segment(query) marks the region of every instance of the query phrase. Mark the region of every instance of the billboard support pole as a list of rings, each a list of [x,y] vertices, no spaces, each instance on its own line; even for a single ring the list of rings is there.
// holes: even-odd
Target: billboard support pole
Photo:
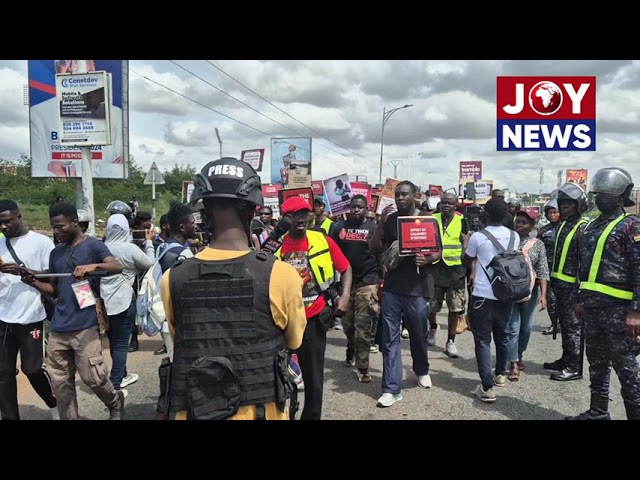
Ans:
[[[90,236],[95,236],[95,230],[94,198],[93,191],[93,177],[91,153],[91,146],[80,146],[81,153],[82,175],[77,181],[76,186],[76,205],[78,209],[84,209],[89,212],[90,220],[86,234]],[[88,73],[87,63],[86,60],[78,60],[78,73]]]

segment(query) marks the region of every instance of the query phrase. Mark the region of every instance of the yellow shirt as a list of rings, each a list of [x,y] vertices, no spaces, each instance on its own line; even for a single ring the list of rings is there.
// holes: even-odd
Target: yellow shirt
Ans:
[[[284,333],[287,348],[294,350],[300,347],[307,322],[302,297],[302,291],[303,281],[296,269],[285,262],[277,261],[274,265],[270,279],[269,295],[271,313],[275,323]],[[163,274],[161,285],[161,294],[171,337],[175,336],[173,312],[169,278],[171,268]],[[250,250],[242,251],[235,251],[206,248],[194,257],[205,261],[226,260],[234,259],[247,254]],[[266,420],[288,420],[288,410],[281,412],[274,403],[269,403],[264,405]],[[255,406],[240,406],[238,413],[228,420],[255,420]],[[181,411],[176,413],[176,420],[186,420],[186,411]]]

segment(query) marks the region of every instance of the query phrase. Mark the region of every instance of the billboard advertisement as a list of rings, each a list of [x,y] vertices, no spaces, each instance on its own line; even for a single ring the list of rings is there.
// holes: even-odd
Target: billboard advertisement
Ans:
[[[32,177],[56,178],[61,177],[81,178],[82,174],[82,158],[81,147],[61,143],[60,119],[61,107],[56,86],[56,75],[68,73],[78,73],[78,67],[81,62],[86,62],[87,73],[102,72],[110,73],[112,95],[110,108],[104,107],[110,114],[110,145],[95,145],[91,147],[91,155],[94,178],[124,179],[128,177],[128,159],[129,155],[128,134],[128,60],[28,60],[30,136],[30,155],[32,163]],[[67,93],[74,93],[70,86],[65,88]]]
[[[293,170],[298,174],[311,175],[312,143],[312,138],[308,137],[289,137],[285,138],[271,138],[271,176],[270,183],[282,183],[283,188],[287,188],[288,182],[288,171]]]
[[[588,188],[587,185],[587,179],[588,169],[567,169],[566,172],[566,182],[570,182],[578,184],[586,192]]]

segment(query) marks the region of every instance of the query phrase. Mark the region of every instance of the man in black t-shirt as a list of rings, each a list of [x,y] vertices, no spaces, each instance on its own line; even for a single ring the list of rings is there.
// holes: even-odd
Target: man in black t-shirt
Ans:
[[[417,377],[418,385],[424,388],[430,388],[432,384],[429,374],[428,349],[427,341],[428,329],[429,304],[434,292],[434,282],[431,273],[431,264],[441,258],[441,252],[426,256],[422,254],[406,257],[400,257],[396,268],[390,269],[386,274],[382,290],[381,309],[381,319],[384,324],[382,342],[383,364],[382,395],[378,400],[378,406],[389,407],[403,398],[401,392],[403,375],[400,340],[401,322],[403,318],[411,339],[410,346],[414,372]],[[397,212],[393,213],[393,205],[383,210],[379,225],[370,243],[371,251],[375,254],[381,253],[391,248],[398,239],[397,217],[402,216],[424,215],[416,213],[414,196],[418,192],[416,187],[411,181],[402,181],[395,187],[395,200]]]
[[[369,371],[369,358],[371,347],[372,328],[378,314],[379,306],[377,296],[379,277],[377,256],[370,251],[369,242],[376,229],[376,223],[366,218],[367,208],[367,199],[362,195],[356,195],[351,199],[350,208],[350,214],[348,220],[340,222],[336,225],[333,238],[349,262],[352,266],[353,278],[348,309],[342,317],[343,330],[347,338],[347,345],[346,358],[344,365],[348,367],[356,366],[358,379],[363,383],[368,383],[372,380]]]

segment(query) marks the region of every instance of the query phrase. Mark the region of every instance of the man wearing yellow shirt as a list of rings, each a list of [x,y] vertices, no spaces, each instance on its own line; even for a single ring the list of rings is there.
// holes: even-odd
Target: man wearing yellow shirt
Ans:
[[[306,319],[302,298],[302,280],[295,268],[264,253],[249,250],[250,224],[256,205],[262,205],[261,181],[257,174],[248,164],[233,158],[225,158],[208,163],[195,180],[191,202],[202,200],[205,208],[203,217],[211,230],[210,246],[192,258],[179,261],[163,275],[161,292],[170,332],[175,344],[169,394],[169,416],[178,419],[245,419],[288,420],[288,410],[285,406],[291,384],[286,375],[288,357],[285,352],[296,349],[301,345]]]

